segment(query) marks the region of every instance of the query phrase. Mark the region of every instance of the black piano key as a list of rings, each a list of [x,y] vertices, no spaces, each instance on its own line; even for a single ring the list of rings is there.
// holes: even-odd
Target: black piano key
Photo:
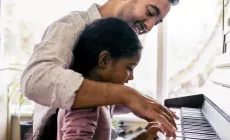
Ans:
[[[217,133],[213,130],[184,130],[182,131],[183,135],[185,133],[194,133],[197,134],[195,133],[200,134],[215,134]]]
[[[208,135],[215,135],[217,134],[213,131],[200,131],[194,132],[188,131],[190,132],[186,132],[182,133],[182,135],[189,134],[193,135],[194,134],[202,134],[205,135],[203,134]]]
[[[183,118],[196,119],[205,119],[205,117],[203,116],[197,116],[193,115],[195,116],[189,115],[185,115],[181,116],[182,120]]]
[[[191,110],[184,109],[181,109],[181,112],[203,112],[199,109]]]
[[[203,114],[189,114],[185,113],[187,114],[181,114],[181,116],[182,118],[187,116],[188,117],[200,117],[204,118]]]
[[[209,126],[211,125],[207,122],[208,123],[203,123],[193,122],[189,122],[185,121],[181,123],[184,125],[191,125],[196,126],[198,125],[201,126],[199,125],[204,126]]]
[[[205,123],[209,122],[204,118],[200,119],[192,118],[182,118],[181,121],[184,122],[184,121],[191,122]]]
[[[182,140],[204,140],[206,139],[193,138],[185,138]],[[221,140],[217,138],[218,139],[210,139],[213,140]]]
[[[192,111],[186,110],[182,110],[181,113],[202,113],[202,111],[200,110]]]
[[[211,135],[199,134],[186,134],[185,133],[184,138],[197,138],[207,140],[217,139],[219,138],[215,135]]]
[[[198,128],[211,127],[210,125],[206,126],[199,125],[193,126],[195,125],[183,125],[182,129],[183,128]]]
[[[206,130],[207,131],[212,130],[212,127],[191,127],[189,128],[184,128],[181,130]]]
[[[193,111],[202,110],[199,108],[192,108],[182,107],[181,110],[189,110]]]
[[[186,119],[199,120],[205,120],[204,117],[194,116],[182,116],[182,119]]]
[[[203,113],[202,112],[198,113],[188,112],[183,112],[181,113],[182,117],[184,115],[199,115],[203,116]]]

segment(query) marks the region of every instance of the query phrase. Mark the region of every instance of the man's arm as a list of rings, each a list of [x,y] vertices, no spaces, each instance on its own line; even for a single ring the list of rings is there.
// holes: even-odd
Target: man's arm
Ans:
[[[122,104],[128,107],[132,112],[149,121],[154,120],[158,121],[170,131],[172,131],[172,127],[175,123],[173,120],[173,114],[165,109],[159,104],[154,101],[143,96],[133,89],[122,85],[108,83],[96,82],[84,79],[81,74],[75,72],[69,69],[73,56],[72,52],[74,44],[80,32],[84,29],[85,25],[84,22],[79,15],[77,16],[73,14],[69,17],[65,17],[58,22],[53,23],[46,31],[40,43],[35,46],[34,51],[30,59],[27,67],[23,73],[20,84],[22,93],[28,98],[42,105],[56,107],[66,109],[68,110],[72,108],[83,108],[97,106],[101,105]]]
[[[99,106],[108,105],[121,104],[125,104],[127,95],[123,95],[126,93],[129,94],[131,93],[132,95],[132,92],[130,92],[130,88],[127,87],[122,85],[110,83],[100,82],[93,81],[85,79],[84,80],[81,86],[77,92],[76,90],[76,94],[74,103],[72,107],[73,108],[85,108]]]
[[[79,15],[72,15],[65,17],[59,21],[55,22],[48,27],[40,43],[34,46],[34,51],[25,70],[24,71],[21,78],[21,85],[20,83],[22,93],[28,98],[34,101],[39,104],[46,106],[50,106],[55,107],[66,109],[70,109],[75,99],[75,92],[80,88],[81,84],[84,79],[81,74],[75,72],[69,69],[73,56],[72,52],[74,44],[80,32],[84,29],[85,25]]]

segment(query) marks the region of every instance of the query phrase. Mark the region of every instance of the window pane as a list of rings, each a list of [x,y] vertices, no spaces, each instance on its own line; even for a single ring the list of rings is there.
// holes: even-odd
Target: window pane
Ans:
[[[1,58],[0,59],[0,68],[16,68],[16,71],[10,71],[4,74],[4,76],[0,70],[1,79],[6,77],[4,84],[9,86],[9,94],[13,94],[18,96],[12,96],[12,104],[18,104],[18,102],[20,97],[18,93],[19,91],[19,86],[20,78],[21,74],[24,69],[27,62],[33,51],[34,45],[40,41],[45,29],[50,24],[56,20],[69,13],[73,11],[85,10],[89,8],[91,4],[95,3],[102,4],[108,0],[88,0],[82,3],[82,2],[74,0],[20,0],[3,0],[2,4],[3,8],[3,16],[1,17],[3,20],[3,27],[4,31],[2,35],[3,46],[1,46],[0,51]],[[26,105],[30,104],[29,100],[25,100],[24,103]],[[7,88],[6,85],[3,89]]]
[[[134,80],[128,83],[128,85],[129,85],[149,96],[156,98],[156,75],[157,57],[157,28],[155,28],[147,34],[140,37],[141,40],[143,45],[142,56],[141,61],[140,61],[138,66],[135,68],[134,73]]]
[[[213,61],[217,55],[221,54],[222,50],[223,43],[222,34],[222,1],[216,0],[194,0],[192,1],[182,1],[176,6],[172,7],[172,9],[168,16],[168,46],[169,54],[168,58],[169,92],[169,97],[174,97],[178,96],[191,94],[195,93],[199,93],[199,88],[203,86],[213,68]]]

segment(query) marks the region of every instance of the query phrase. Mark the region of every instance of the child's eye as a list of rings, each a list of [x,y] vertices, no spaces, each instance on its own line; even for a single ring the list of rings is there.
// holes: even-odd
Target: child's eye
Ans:
[[[134,68],[128,67],[126,68],[130,71],[134,70],[132,69]]]

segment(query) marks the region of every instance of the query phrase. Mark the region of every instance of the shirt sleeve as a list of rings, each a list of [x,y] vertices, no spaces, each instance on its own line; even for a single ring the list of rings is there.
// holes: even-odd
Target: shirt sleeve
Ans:
[[[64,17],[60,20],[50,25],[46,30],[40,43],[36,44],[34,48],[34,51],[25,70],[24,71],[21,78],[21,85],[20,83],[22,93],[29,99],[34,101],[39,104],[46,106],[55,107],[61,108],[69,110],[72,106],[75,99],[75,93],[79,88],[83,80],[83,76],[69,69],[73,57],[72,50],[73,52],[73,47],[80,33],[85,27],[85,23],[81,17],[76,15]]]
[[[99,115],[99,108],[97,107],[98,108],[93,108],[85,109],[70,111],[64,111],[66,112],[63,120],[63,125],[61,129],[62,135],[62,140],[92,140],[95,134],[97,123]]]
[[[131,113],[131,110],[126,107],[127,106],[122,105],[118,105],[120,104],[114,106],[114,110],[113,111],[114,115],[124,114]]]

